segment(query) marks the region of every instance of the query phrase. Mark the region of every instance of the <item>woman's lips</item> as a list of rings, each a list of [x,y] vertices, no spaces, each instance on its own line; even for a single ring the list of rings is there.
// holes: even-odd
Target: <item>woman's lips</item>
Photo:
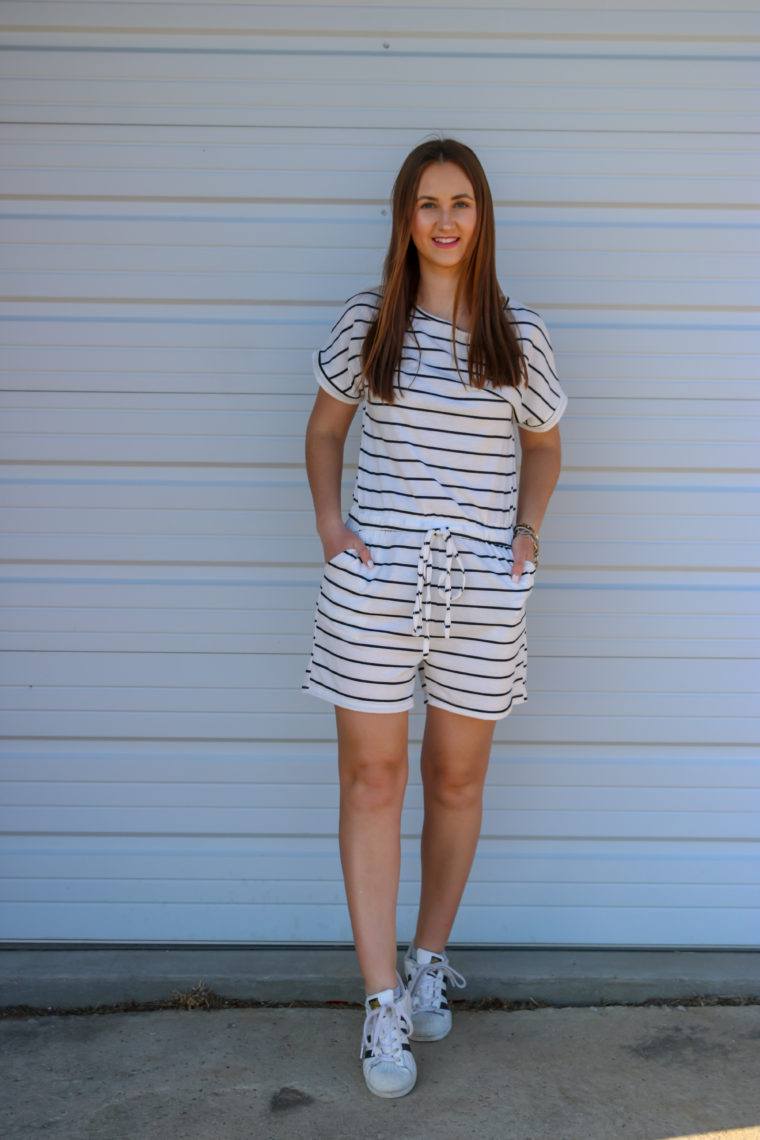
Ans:
[[[435,244],[447,247],[451,246],[455,244],[459,241],[459,237],[445,238],[434,238],[432,239]]]

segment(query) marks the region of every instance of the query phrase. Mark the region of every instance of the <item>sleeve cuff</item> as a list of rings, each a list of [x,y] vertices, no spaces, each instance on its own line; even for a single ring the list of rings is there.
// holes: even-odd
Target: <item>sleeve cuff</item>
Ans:
[[[518,426],[524,430],[539,433],[544,432],[549,430],[557,424],[561,418],[568,404],[568,397],[563,390],[561,401],[548,420],[536,425],[530,425],[518,422]]]
[[[357,397],[348,395],[334,384],[331,379],[325,375],[319,360],[319,350],[315,350],[312,355],[312,362],[314,375],[320,387],[331,396],[341,402],[352,405],[357,405],[361,400],[361,396]]]

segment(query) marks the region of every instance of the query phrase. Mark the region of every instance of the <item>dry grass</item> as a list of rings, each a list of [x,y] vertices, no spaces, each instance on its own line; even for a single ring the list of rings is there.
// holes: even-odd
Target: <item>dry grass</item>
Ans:
[[[165,1010],[181,1010],[186,1011],[243,1008],[292,1008],[363,1009],[362,1003],[345,1001],[313,1001],[299,1000],[287,1002],[223,997],[209,988],[202,980],[188,990],[174,991],[169,998],[140,1002],[132,1000],[106,1005],[74,1007],[34,1007],[26,1005],[8,1006],[0,1009],[0,1019],[57,1016],[85,1016]],[[453,1003],[458,1010],[504,1012],[523,1011],[572,1006],[576,1008],[600,1008],[608,1006],[643,1007],[692,1007],[760,1005],[760,995],[699,994],[675,998],[651,997],[639,1002],[601,1001],[578,1003],[554,1003],[535,999],[515,1000],[493,997],[472,1001],[458,1000]]]

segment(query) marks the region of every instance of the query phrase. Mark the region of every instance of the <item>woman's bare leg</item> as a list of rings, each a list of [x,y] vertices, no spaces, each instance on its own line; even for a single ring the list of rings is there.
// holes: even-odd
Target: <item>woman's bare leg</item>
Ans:
[[[340,853],[349,911],[358,959],[368,994],[396,986],[396,913],[400,868],[400,819],[408,771],[408,716],[407,712],[386,714],[363,713],[336,707],[339,751],[340,792]]]
[[[421,843],[422,875],[419,917],[413,945],[441,953],[445,948],[471,868],[481,828],[483,788],[487,771],[495,722],[463,716],[429,705],[421,755],[421,769],[424,791],[424,820]]]

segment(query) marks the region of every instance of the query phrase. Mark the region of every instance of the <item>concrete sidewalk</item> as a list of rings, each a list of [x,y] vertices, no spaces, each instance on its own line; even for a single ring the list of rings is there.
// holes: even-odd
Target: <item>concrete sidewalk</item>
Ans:
[[[467,978],[466,1000],[541,1001],[561,1008],[484,1012],[455,1008],[454,1031],[444,1042],[413,1046],[420,1076],[415,1090],[402,1100],[380,1101],[365,1090],[358,1056],[363,1014],[359,1008],[225,1008],[92,1013],[74,1016],[21,1014],[0,1021],[0,1136],[9,1140],[257,1140],[611,1140],[760,1139],[760,1004],[665,1006],[700,994],[749,999],[760,994],[760,955],[756,952],[494,949],[452,948],[452,960]],[[161,1001],[206,990],[234,1002],[359,1001],[363,988],[351,948],[9,948],[0,955],[0,1006],[32,1006],[39,1010]]]
[[[6,1140],[249,1140],[643,1140],[760,1139],[760,1006],[550,1008],[516,1012],[474,1012],[455,1009],[453,1031],[445,1041],[413,1047],[419,1070],[418,1086],[404,1099],[383,1102],[365,1091],[358,1056],[363,1013],[353,1009],[229,1009],[18,1018],[0,1021],[1,1070],[0,1133]]]

